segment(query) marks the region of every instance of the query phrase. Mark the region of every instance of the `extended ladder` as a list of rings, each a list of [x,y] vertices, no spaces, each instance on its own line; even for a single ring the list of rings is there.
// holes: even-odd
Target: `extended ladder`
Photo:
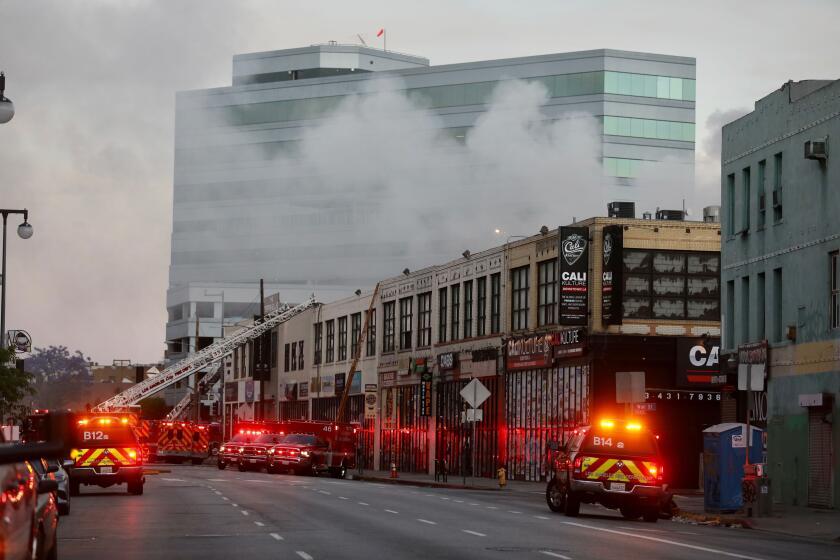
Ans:
[[[133,405],[175,383],[184,379],[206,367],[222,360],[225,356],[229,355],[238,347],[280,324],[285,322],[317,304],[313,295],[305,302],[293,307],[286,303],[275,311],[254,322],[254,324],[236,333],[229,338],[225,338],[166,368],[156,376],[147,379],[103,402],[92,409],[96,412],[109,412],[119,407]]]
[[[222,375],[223,369],[223,363],[219,362],[218,366],[201,380],[196,390],[199,396],[203,395],[211,385],[215,388]],[[166,420],[178,420],[187,410],[194,399],[194,394],[189,391],[182,399],[166,416]]]

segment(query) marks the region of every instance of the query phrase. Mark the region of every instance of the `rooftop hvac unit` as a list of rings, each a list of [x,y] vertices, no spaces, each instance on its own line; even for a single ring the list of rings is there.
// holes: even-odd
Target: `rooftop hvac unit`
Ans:
[[[804,145],[804,157],[807,159],[823,161],[827,159],[827,137],[826,139],[806,141]]]
[[[632,219],[635,218],[635,202],[624,202],[616,201],[608,203],[608,217],[615,218],[628,218]]]
[[[680,221],[684,221],[684,212],[681,210],[656,210],[656,219],[659,220]]]
[[[646,211],[644,212],[643,213],[643,219],[646,220],[652,220],[652,214],[650,211]]]
[[[715,205],[713,206],[708,206],[703,209],[703,221],[710,223],[720,223],[720,206]]]

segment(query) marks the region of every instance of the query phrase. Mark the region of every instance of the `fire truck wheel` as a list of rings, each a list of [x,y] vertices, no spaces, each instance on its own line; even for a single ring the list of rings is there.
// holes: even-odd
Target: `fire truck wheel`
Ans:
[[[138,481],[133,482],[128,482],[127,487],[128,485],[128,493],[132,495],[142,495],[144,490],[144,486],[142,482]]]
[[[241,461],[238,465],[238,469],[240,472],[244,472],[247,470],[247,466],[243,463]]]
[[[219,461],[217,463],[218,470],[225,470],[226,466],[225,462]]]
[[[659,516],[659,512],[658,508],[654,507],[650,507],[645,509],[643,513],[643,518],[645,522],[654,523],[658,522]]]
[[[563,512],[565,509],[565,494],[559,483],[556,479],[552,479],[549,483],[546,490],[546,501],[549,508],[552,512],[559,513]]]
[[[580,507],[580,500],[572,494],[566,494],[565,501],[565,507],[564,512],[566,516],[572,517],[576,517],[579,515]]]
[[[635,520],[639,518],[643,513],[636,507],[632,506],[623,506],[619,508],[622,516],[626,519],[631,520]]]
[[[347,469],[346,464],[342,461],[341,465],[333,471],[334,478],[343,479],[346,477]]]
[[[70,480],[70,495],[73,496],[79,496],[80,492],[80,482]]]
[[[272,464],[267,464],[266,468],[266,472],[269,474],[278,474],[279,472],[277,468]]]

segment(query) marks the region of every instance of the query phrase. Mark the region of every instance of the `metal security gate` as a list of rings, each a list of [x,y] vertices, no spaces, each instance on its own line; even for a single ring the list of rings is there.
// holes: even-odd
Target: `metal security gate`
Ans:
[[[280,420],[304,420],[308,419],[308,411],[309,405],[308,401],[292,401],[288,402],[280,402]]]
[[[461,414],[465,409],[465,402],[459,393],[470,380],[461,380],[439,383],[436,387],[437,396],[436,460],[445,461],[449,475],[470,474],[468,467],[471,460],[472,452],[467,445],[472,436],[472,424],[461,422]],[[475,450],[476,463],[475,476],[488,477],[495,477],[499,462],[498,426],[499,420],[498,392],[500,384],[498,377],[480,377],[480,381],[490,390],[491,396],[479,407],[483,412],[483,420],[476,424],[476,436],[477,446]],[[463,457],[468,449],[469,456]]]
[[[429,447],[428,442],[429,418],[420,415],[420,384],[387,388],[382,391],[382,425],[380,443],[380,468],[387,471],[393,462],[398,471],[406,472],[427,473],[429,466]]]
[[[511,479],[539,481],[546,479],[546,445],[549,440],[565,442],[574,429],[589,422],[589,403],[590,369],[588,365],[530,370],[507,373],[506,381],[506,408],[505,415],[507,431],[506,444],[507,470]]]
[[[829,409],[822,407],[808,408],[809,420],[809,451],[808,474],[808,506],[831,508],[831,490],[832,474],[831,470],[832,444],[832,438],[831,423],[825,420]]]

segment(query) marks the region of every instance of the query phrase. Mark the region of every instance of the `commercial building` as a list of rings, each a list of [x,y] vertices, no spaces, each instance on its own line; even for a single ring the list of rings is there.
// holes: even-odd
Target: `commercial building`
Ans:
[[[549,98],[541,110],[548,121],[574,113],[587,113],[597,118],[599,139],[592,159],[602,159],[605,200],[636,200],[645,187],[643,176],[655,176],[664,164],[675,162],[687,178],[693,176],[695,104],[695,59],[606,49],[434,66],[424,58],[357,46],[332,44],[234,56],[232,86],[178,93],[176,115],[173,217],[167,332],[171,359],[177,358],[219,335],[223,322],[235,322],[253,315],[259,277],[267,280],[271,292],[279,291],[284,301],[303,301],[313,290],[326,302],[346,296],[400,270],[444,261],[461,248],[447,246],[448,241],[413,244],[416,232],[396,230],[383,235],[363,235],[378,221],[379,188],[366,182],[337,190],[338,181],[315,180],[303,170],[292,174],[279,161],[293,159],[307,133],[333,115],[347,98],[370,91],[373,75],[388,75],[399,92],[407,95],[445,136],[463,143],[485,111],[495,87],[502,81],[516,79],[541,83]],[[419,216],[434,215],[442,201],[429,199],[427,207],[412,209]],[[340,154],[323,152],[316,160],[335,163]],[[493,200],[494,192],[480,192],[480,199]],[[673,205],[682,197],[675,192]]]
[[[836,508],[840,502],[837,466],[840,461],[840,429],[837,425],[840,389],[840,229],[837,218],[840,207],[840,166],[830,155],[829,139],[840,135],[840,81],[808,80],[788,83],[756,102],[753,112],[723,127],[722,168],[722,259],[724,346],[732,362],[743,374],[743,387],[753,389],[750,407],[753,422],[767,429],[767,466],[771,480],[772,496],[775,503]]]

